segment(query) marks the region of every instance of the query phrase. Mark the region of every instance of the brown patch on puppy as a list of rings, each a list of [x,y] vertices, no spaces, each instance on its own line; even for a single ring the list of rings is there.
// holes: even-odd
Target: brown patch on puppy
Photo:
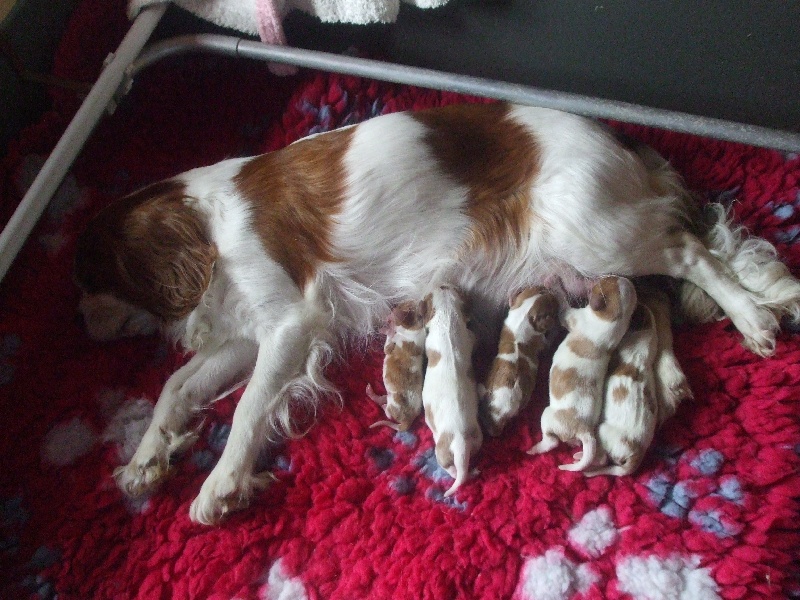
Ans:
[[[472,222],[472,237],[468,248],[475,250],[491,251],[512,241],[517,248],[527,233],[532,219],[528,190],[539,169],[540,155],[535,140],[527,130],[509,116],[510,108],[507,103],[495,103],[490,105],[470,104],[456,105],[413,113],[413,117],[428,128],[425,140],[433,155],[444,171],[458,183],[469,188],[467,212]]]
[[[454,466],[454,457],[450,446],[453,442],[454,436],[451,432],[443,432],[441,436],[436,443],[435,452],[436,457],[439,464],[444,470]]]
[[[184,183],[173,179],[154,184],[127,196],[103,209],[88,225],[77,242],[75,262],[75,275],[78,285],[89,294],[106,293],[144,309],[165,321],[175,321],[188,315],[199,303],[210,282],[217,251],[201,217],[187,202]]]
[[[637,367],[628,363],[619,363],[609,374],[617,375],[623,377],[630,378],[631,380],[639,382],[644,381],[645,373]]]
[[[603,356],[603,351],[599,348],[589,339],[580,335],[573,334],[567,342],[567,347],[577,356],[585,359],[596,360]]]
[[[419,303],[411,301],[408,301],[398,304],[393,311],[397,324],[406,329],[413,330],[419,330],[424,326],[423,317]]]
[[[527,342],[521,343],[518,344],[519,354],[533,361],[537,359],[539,354],[544,347],[545,341],[540,337],[536,337]]]
[[[624,385],[620,384],[615,387],[612,391],[612,397],[614,401],[618,402],[622,402],[628,398],[630,391],[628,387]]]
[[[608,321],[618,320],[622,315],[623,310],[618,282],[616,277],[607,277],[602,279],[592,287],[589,297],[589,305],[599,318]]]
[[[427,354],[428,363],[428,367],[433,367],[437,366],[440,361],[442,356],[441,353],[435,350],[429,350]]]
[[[346,175],[344,159],[353,135],[353,129],[344,129],[298,142],[278,151],[256,157],[245,163],[233,180],[240,194],[252,204],[254,224],[267,253],[282,266],[302,290],[321,262],[336,262],[340,258],[334,256],[330,238],[333,226],[333,217],[339,213],[345,195]]]
[[[492,389],[513,388],[515,382],[516,382],[518,370],[517,363],[501,358],[496,358],[492,363],[487,381],[490,383]]]
[[[554,398],[559,399],[571,392],[578,390],[584,393],[589,393],[593,391],[597,383],[595,380],[580,376],[576,368],[572,367],[565,369],[561,369],[557,367],[552,367],[550,374],[550,393]]]
[[[504,325],[501,331],[498,347],[498,354],[509,354],[514,353],[516,346],[516,339],[514,334],[508,326]]]
[[[386,381],[386,385],[391,387],[394,390],[404,390],[421,388],[422,384],[422,372],[419,370],[414,371],[414,367],[418,358],[422,353],[422,349],[414,343],[406,341],[386,355],[386,363],[384,368]]]

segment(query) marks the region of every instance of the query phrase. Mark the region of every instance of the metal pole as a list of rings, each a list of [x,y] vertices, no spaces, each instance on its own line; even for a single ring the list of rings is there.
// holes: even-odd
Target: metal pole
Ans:
[[[143,10],[138,16],[110,61],[104,69],[35,179],[6,226],[0,234],[0,281],[4,276],[86,141],[116,93],[129,66],[139,54],[166,10],[167,3],[153,5]]]
[[[530,105],[556,109],[597,118],[604,118],[792,152],[800,152],[800,133],[780,130],[680,112],[641,106],[624,102],[609,100],[474,77],[377,61],[282,46],[274,46],[234,37],[211,34],[181,36],[155,44],[143,52],[131,68],[132,75],[164,57],[199,51],[287,64],[393,82],[474,95]]]

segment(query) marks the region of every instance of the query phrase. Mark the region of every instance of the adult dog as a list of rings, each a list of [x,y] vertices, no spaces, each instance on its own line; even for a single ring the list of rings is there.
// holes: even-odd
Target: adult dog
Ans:
[[[172,453],[194,441],[189,420],[232,382],[253,374],[235,411],[230,435],[222,456],[190,507],[192,520],[213,524],[229,511],[246,505],[254,490],[265,487],[269,477],[252,473],[263,440],[278,430],[291,431],[289,397],[315,399],[333,390],[322,371],[347,337],[368,335],[384,322],[393,305],[408,299],[419,300],[437,286],[452,285],[469,295],[472,319],[485,346],[497,332],[510,295],[528,286],[559,284],[569,295],[585,294],[589,280],[608,274],[632,277],[657,273],[686,281],[680,307],[690,315],[706,318],[727,315],[743,335],[746,347],[763,356],[773,353],[781,315],[800,317],[800,287],[766,241],[746,237],[719,213],[714,223],[703,222],[675,172],[652,149],[626,146],[600,124],[568,113],[501,104],[467,105],[382,116],[359,125],[304,139],[279,151],[253,158],[226,160],[147,187],[105,208],[88,226],[77,245],[76,279],[85,293],[80,305],[90,334],[98,340],[151,331],[160,325],[197,353],[167,381],[156,406],[153,420],[132,460],[115,474],[121,489],[132,496],[152,491],[168,471]]]

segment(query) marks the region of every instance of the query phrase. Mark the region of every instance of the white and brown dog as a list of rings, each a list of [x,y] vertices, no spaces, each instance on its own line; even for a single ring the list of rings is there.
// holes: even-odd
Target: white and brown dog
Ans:
[[[368,383],[366,391],[368,396],[383,408],[388,419],[374,423],[372,427],[386,425],[398,431],[406,431],[422,410],[422,399],[426,330],[419,302],[407,301],[394,308],[390,314],[384,346],[383,379],[387,395],[377,395]]]
[[[345,339],[373,334],[398,302],[421,299],[440,285],[452,285],[470,296],[473,323],[483,345],[495,344],[511,292],[558,278],[567,290],[585,289],[585,280],[609,274],[625,276],[660,274],[686,280],[680,308],[691,316],[727,315],[743,335],[746,346],[764,357],[773,353],[781,315],[800,317],[800,284],[776,258],[769,243],[719,234],[740,232],[720,217],[714,226],[699,221],[676,173],[650,149],[625,147],[607,129],[590,120],[556,111],[497,103],[385,115],[351,127],[304,139],[279,151],[252,158],[232,159],[184,173],[136,192],[107,207],[89,225],[77,244],[76,279],[85,294],[80,306],[91,334],[100,340],[151,330],[156,322],[197,354],[170,378],[159,397],[150,427],[132,460],[117,473],[118,485],[130,495],[152,492],[170,467],[170,454],[187,431],[194,416],[242,373],[253,374],[235,411],[227,446],[190,508],[193,521],[216,523],[226,512],[242,506],[266,480],[253,474],[256,459],[267,436],[292,429],[288,398],[313,402],[333,389],[322,373]]]
[[[443,496],[450,497],[468,478],[470,460],[479,450],[484,439],[478,420],[478,396],[472,361],[475,344],[475,335],[467,327],[464,302],[460,293],[452,287],[442,286],[427,296],[423,302],[423,311],[427,333],[425,344],[427,363],[422,394],[426,422],[432,433],[435,443],[436,462],[456,480]]]
[[[633,474],[641,463],[653,439],[658,417],[654,369],[659,350],[655,320],[651,310],[644,303],[639,303],[631,318],[630,326],[613,354],[606,380],[602,416],[597,432],[602,451],[595,463],[610,461],[611,465],[590,469],[584,473],[588,476],[605,475],[623,476]]]
[[[500,334],[497,355],[492,362],[485,386],[479,386],[481,422],[489,435],[499,436],[506,425],[530,400],[536,381],[539,363],[539,355],[546,345],[546,336],[558,322],[559,305],[555,295],[544,288],[534,287],[521,292],[509,300],[509,311]]]
[[[603,406],[603,388],[611,355],[628,329],[637,301],[636,290],[629,279],[608,276],[595,284],[590,291],[588,305],[581,308],[568,308],[562,317],[568,333],[555,352],[550,372],[550,404],[545,408],[541,418],[542,440],[527,452],[531,454],[540,454],[554,449],[562,442],[582,444],[582,455],[575,463],[559,465],[560,470],[582,471],[602,457],[597,447],[596,429],[599,422]]]

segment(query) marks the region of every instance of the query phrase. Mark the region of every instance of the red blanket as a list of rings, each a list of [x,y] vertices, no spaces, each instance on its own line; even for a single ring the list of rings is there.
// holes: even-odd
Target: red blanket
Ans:
[[[538,419],[544,404],[543,372],[532,408],[509,427],[502,438],[487,440],[477,463],[480,473],[451,498],[442,497],[449,483],[435,464],[430,433],[421,421],[404,434],[368,427],[383,413],[364,393],[367,382],[380,389],[381,348],[355,350],[329,374],[344,393],[344,407],[329,402],[306,437],[267,449],[261,463],[275,472],[278,482],[218,528],[195,525],[188,520],[188,506],[224,446],[238,392],[209,410],[200,442],[176,464],[176,475],[148,500],[128,501],[114,486],[110,473],[132,453],[163,383],[186,357],[157,338],[101,344],[88,340],[76,315],[78,295],[70,274],[75,237],[92,213],[118,195],[165,176],[224,158],[278,148],[298,138],[384,113],[468,100],[455,95],[308,72],[292,79],[274,79],[263,65],[197,56],[161,64],[139,78],[130,97],[96,132],[0,288],[0,418],[6,433],[0,440],[0,595],[11,598],[344,598],[516,598],[520,599],[621,598],[651,599],[780,598],[798,594],[800,422],[800,338],[782,333],[774,357],[762,360],[744,350],[729,322],[678,328],[674,344],[695,394],[659,434],[636,477],[590,479],[555,468],[570,452],[566,449],[534,458],[524,452],[538,437]],[[617,125],[667,155],[693,189],[728,205],[750,230],[771,240],[796,274],[800,268],[800,158],[771,151],[637,127]],[[127,27],[122,2],[83,0],[62,42],[55,70],[58,76],[88,80]],[[57,94],[54,111],[14,142],[2,165],[2,215],[7,218],[76,105],[72,97]]]

